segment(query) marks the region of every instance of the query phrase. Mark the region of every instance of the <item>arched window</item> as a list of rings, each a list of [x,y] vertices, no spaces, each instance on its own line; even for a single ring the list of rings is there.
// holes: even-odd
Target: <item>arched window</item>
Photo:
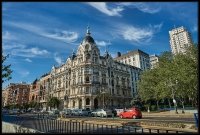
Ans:
[[[90,105],[90,99],[88,97],[86,100],[86,105]]]
[[[85,79],[86,83],[89,83],[89,76],[86,76],[86,81]]]
[[[32,100],[34,100],[34,94],[32,97]]]
[[[88,44],[85,46],[85,50],[88,50],[89,49],[89,45]]]
[[[73,99],[73,108],[75,108],[75,101]]]

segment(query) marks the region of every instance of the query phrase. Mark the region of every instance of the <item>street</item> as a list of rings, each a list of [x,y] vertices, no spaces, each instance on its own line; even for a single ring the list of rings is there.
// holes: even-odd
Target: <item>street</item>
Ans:
[[[134,122],[149,121],[154,122],[158,121],[167,122],[174,122],[179,123],[177,122],[185,123],[189,123],[193,124],[195,123],[194,119],[190,118],[181,118],[175,117],[177,118],[171,117],[145,117],[145,116],[141,119],[122,119],[117,117],[113,118],[107,118],[93,117],[73,116],[68,116],[67,119],[72,120],[74,121],[72,122],[66,121],[56,120],[56,116],[47,118],[48,115],[45,115],[44,119],[43,116],[42,114],[40,119],[38,119],[38,114],[21,114],[20,116],[14,115],[10,115],[4,114],[2,118],[2,122],[3,121],[15,124],[20,125],[24,127],[35,129],[42,132],[48,133],[69,133],[73,132],[90,133],[100,133],[98,132],[105,133],[112,132],[112,133],[116,132],[118,133],[131,132],[135,132],[135,130],[138,130],[136,132],[144,132],[146,131],[141,131],[142,129],[141,127],[137,127],[137,129],[136,128],[132,126],[123,128],[120,126],[105,124],[100,124],[97,122],[102,121],[108,121],[112,123],[118,123],[122,121],[127,122]],[[86,123],[76,122],[73,120],[83,120],[96,121],[96,123]]]

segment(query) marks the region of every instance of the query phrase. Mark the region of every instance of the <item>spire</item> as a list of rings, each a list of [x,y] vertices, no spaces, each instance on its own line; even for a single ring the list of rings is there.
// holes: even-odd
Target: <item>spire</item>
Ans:
[[[90,32],[90,28],[88,24],[87,29],[87,33],[85,34],[89,36],[91,33]]]

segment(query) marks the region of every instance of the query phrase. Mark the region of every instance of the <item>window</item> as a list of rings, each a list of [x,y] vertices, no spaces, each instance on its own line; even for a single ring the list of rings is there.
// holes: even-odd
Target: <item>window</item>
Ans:
[[[61,87],[61,80],[58,80],[58,87]]]
[[[89,47],[88,43],[85,47],[85,50],[88,51]]]
[[[86,81],[85,79],[86,83],[89,83],[90,79],[89,80],[89,76],[86,76]]]
[[[86,94],[89,94],[89,87],[86,87]]]
[[[75,101],[73,99],[73,108],[75,108]]]
[[[116,84],[119,85],[119,77],[117,77],[116,80]]]
[[[86,100],[86,105],[90,105],[90,99],[88,97]]]
[[[102,74],[102,83],[104,83],[105,85],[106,81],[106,74]]]

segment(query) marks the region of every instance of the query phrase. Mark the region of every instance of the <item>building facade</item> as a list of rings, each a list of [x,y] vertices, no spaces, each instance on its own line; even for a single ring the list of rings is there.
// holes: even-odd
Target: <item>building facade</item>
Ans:
[[[156,67],[158,63],[159,59],[159,57],[158,56],[154,54],[155,55],[150,55],[150,68],[152,69]]]
[[[2,90],[2,105],[3,107],[7,105],[6,104],[8,99],[8,90]]]
[[[89,109],[99,108],[126,107],[130,106],[130,102],[133,97],[134,93],[132,92],[136,92],[136,88],[135,84],[137,80],[139,75],[140,69],[136,67],[118,62],[112,58],[110,54],[107,52],[102,56],[100,55],[100,51],[91,35],[91,34],[88,28],[87,32],[85,37],[78,48],[77,53],[73,53],[66,61],[66,63],[58,67],[53,66],[50,75],[50,84],[49,97],[58,97],[61,101],[60,108],[91,108]]]
[[[21,106],[22,105],[26,103],[28,103],[29,99],[29,97],[30,85],[25,83],[10,83],[5,89],[4,91],[6,91],[6,94],[5,99],[4,106],[11,105],[15,105],[17,104]]]
[[[39,89],[40,85],[39,84],[39,80],[36,79],[30,86],[29,100],[29,103],[34,102],[39,102]]]
[[[144,71],[145,70],[151,69],[150,68],[150,61],[149,54],[146,53],[138,49],[137,50],[131,51],[125,54],[121,55],[121,54],[119,51],[117,57],[113,60],[117,60],[119,62],[126,64],[131,65],[135,67],[137,67]]]
[[[47,108],[47,104],[49,97],[50,83],[50,74],[48,73],[43,75],[42,75],[39,80],[39,86],[40,84],[39,89],[39,105],[41,109],[42,107],[45,111]]]
[[[182,27],[171,29],[173,30],[169,31],[170,41],[171,50],[173,54],[182,53],[184,53],[189,46],[192,45],[192,40],[191,35],[182,25]]]

